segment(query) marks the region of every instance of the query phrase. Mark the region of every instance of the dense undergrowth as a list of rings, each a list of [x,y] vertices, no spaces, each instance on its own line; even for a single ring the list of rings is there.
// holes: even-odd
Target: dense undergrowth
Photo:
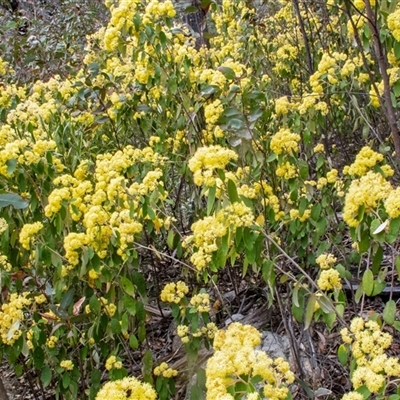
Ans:
[[[187,354],[186,368],[199,375],[191,390],[191,399],[291,399],[296,373],[284,359],[273,359],[257,348],[261,334],[252,326],[235,323],[225,330],[212,317],[224,299],[219,294],[221,272],[228,269],[266,291],[271,308],[279,298],[304,330],[318,322],[342,335],[337,360],[350,371],[347,393],[331,393],[334,399],[400,398],[396,388],[400,373],[399,361],[387,353],[400,325],[396,318],[396,303],[391,295],[382,310],[364,316],[363,301],[396,284],[400,263],[398,240],[400,225],[399,153],[398,110],[400,91],[400,4],[395,0],[270,1],[259,13],[246,2],[231,0],[210,4],[210,20],[216,28],[208,48],[197,49],[170,1],[107,0],[111,19],[87,38],[84,50],[80,38],[95,26],[97,16],[107,13],[83,10],[81,21],[73,13],[60,41],[55,24],[32,19],[24,37],[16,41],[21,16],[15,16],[1,33],[0,88],[0,206],[2,307],[0,314],[1,354],[19,375],[29,376],[39,396],[47,391],[62,399],[174,399],[179,373],[155,357],[147,336],[147,304],[160,301],[170,307]],[[213,346],[214,352],[205,371],[195,363],[200,350]],[[300,384],[309,395],[323,383],[309,380]],[[168,274],[177,278],[163,288],[159,278]],[[55,20],[77,5],[67,1]],[[350,321],[355,305],[359,316]]]

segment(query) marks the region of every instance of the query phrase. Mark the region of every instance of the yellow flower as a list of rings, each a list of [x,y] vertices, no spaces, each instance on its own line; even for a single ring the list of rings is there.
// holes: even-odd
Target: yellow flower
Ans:
[[[44,294],[40,294],[40,295],[34,297],[35,302],[38,304],[42,304],[48,301],[47,300],[47,299],[45,295]]]
[[[291,110],[292,106],[290,102],[287,97],[286,95],[275,100],[275,113],[278,115],[285,115]]]
[[[108,382],[102,387],[96,396],[95,400],[109,400],[124,399],[131,398],[129,399],[148,400],[156,400],[157,395],[154,389],[147,383],[143,383],[133,377],[127,377],[119,380]],[[127,397],[127,393],[129,393],[129,397]]]
[[[386,181],[384,177],[381,174],[370,171],[359,179],[353,180],[347,193],[345,198],[345,202],[343,216],[344,221],[351,227],[357,227],[360,222],[357,218],[360,207],[364,206],[367,213],[377,208],[381,200],[386,199],[392,191],[392,187],[390,183]]]
[[[384,206],[390,218],[398,218],[400,215],[400,187],[399,187],[394,190],[390,191],[390,192],[387,198],[384,203]]]
[[[170,368],[166,362],[164,362],[162,363],[154,369],[153,373],[157,376],[162,376],[165,378],[170,378],[174,377],[178,375],[178,371],[171,368]]]
[[[65,369],[70,371],[73,370],[74,366],[73,362],[70,360],[64,360],[60,362],[60,366]]]
[[[322,269],[328,269],[330,268],[336,263],[337,259],[333,254],[327,253],[329,254],[321,254],[318,258],[317,256],[316,262],[320,267]]]
[[[33,300],[25,298],[29,293],[24,293],[20,295],[14,293],[9,296],[9,300],[1,305],[0,318],[0,334],[2,343],[8,345],[13,345],[16,340],[21,336],[22,332],[20,328],[22,323],[25,319],[23,309],[31,304]]]
[[[7,256],[3,255],[0,255],[0,268],[4,270],[5,271],[10,272],[12,268],[12,266],[8,261],[8,260]]]
[[[317,281],[317,284],[320,289],[324,291],[335,290],[339,290],[343,287],[342,286],[341,280],[339,272],[332,268],[329,268],[331,269],[321,271],[320,276]]]
[[[216,182],[214,172],[219,169],[224,170],[227,164],[232,160],[237,160],[238,156],[234,151],[224,148],[218,145],[212,146],[199,148],[194,155],[189,161],[189,168],[193,175],[194,181],[196,185],[200,186],[204,184],[207,186],[215,186]]]
[[[0,218],[0,235],[5,232],[8,228],[8,224],[6,220],[4,218]]]
[[[58,342],[58,338],[56,336],[52,336],[46,340],[46,346],[49,348],[54,348],[57,342]]]
[[[113,317],[117,309],[116,305],[112,303],[108,305],[107,305],[104,307],[109,317]]]
[[[215,334],[214,343],[214,355],[207,361],[206,376],[207,397],[213,399],[221,399],[230,398],[228,394],[227,388],[234,386],[236,382],[243,382],[241,378],[244,376],[251,378],[261,378],[260,387],[264,395],[272,399],[285,399],[289,393],[287,385],[293,383],[295,378],[290,369],[288,362],[281,358],[273,360],[263,351],[254,348],[260,343],[260,333],[253,327],[249,325],[243,325],[239,323],[233,323],[225,330],[220,330]]]
[[[196,308],[198,312],[209,312],[210,310],[210,302],[209,295],[206,293],[199,293],[191,298],[190,303],[194,308]]]
[[[22,228],[20,232],[19,239],[21,246],[27,250],[30,250],[31,243],[35,235],[43,228],[43,224],[40,222],[34,222],[36,223],[29,224],[25,224]]]
[[[398,41],[400,41],[400,9],[397,8],[396,10],[387,17],[387,22],[389,30],[391,31],[394,38]]]
[[[122,364],[120,360],[117,360],[116,356],[112,355],[106,360],[105,368],[109,371],[112,369],[120,369],[122,368]]]
[[[175,283],[173,282],[166,284],[162,291],[160,296],[161,300],[161,301],[166,302],[172,303],[179,304],[180,302],[188,292],[189,290],[186,284],[182,281],[179,281]]]
[[[351,175],[362,176],[366,174],[370,170],[378,163],[382,161],[384,157],[382,154],[378,153],[373,150],[368,146],[364,146],[357,155],[355,160],[353,164],[352,164],[347,168],[345,173]]]
[[[276,154],[280,154],[285,153],[291,155],[298,152],[298,144],[301,138],[298,134],[292,132],[288,129],[282,128],[272,137],[270,145],[271,150]]]
[[[317,153],[321,152],[323,153],[325,152],[325,148],[323,144],[321,143],[319,143],[319,144],[315,146],[313,150],[315,152],[313,153]]]
[[[374,373],[370,368],[366,367],[358,367],[354,372],[351,378],[352,383],[354,388],[357,389],[362,386],[365,385],[371,393],[378,393],[385,381],[385,376],[383,375]]]
[[[364,400],[364,396],[357,392],[350,392],[346,394],[342,397],[342,400]]]

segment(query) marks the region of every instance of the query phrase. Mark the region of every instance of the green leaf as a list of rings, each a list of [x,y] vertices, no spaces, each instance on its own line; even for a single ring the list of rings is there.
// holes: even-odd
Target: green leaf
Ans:
[[[142,274],[138,272],[134,272],[132,278],[132,280],[139,292],[141,296],[145,299],[147,298],[147,294],[146,289],[147,289],[146,284],[146,282]]]
[[[210,215],[214,205],[216,193],[216,185],[214,186],[209,188],[207,202],[207,213],[208,217]]]
[[[130,334],[129,340],[129,344],[132,349],[136,350],[139,346],[139,342],[137,338],[133,333],[131,336]]]
[[[60,303],[60,308],[64,310],[65,310],[72,304],[75,293],[75,289],[73,288],[72,288],[66,292],[62,299]]]
[[[17,194],[8,193],[6,194],[0,194],[0,208],[10,206],[10,205],[14,207],[16,209],[23,209],[28,207],[29,203]]]
[[[70,384],[71,380],[70,374],[67,372],[65,372],[62,377],[62,385],[64,388],[68,388]]]
[[[373,258],[372,267],[371,266],[373,273],[377,274],[379,272],[383,258],[383,249],[381,245],[378,247]]]
[[[121,332],[121,325],[118,319],[114,318],[110,320],[110,323],[111,329],[114,334],[120,334]]]
[[[167,244],[170,249],[173,249],[174,247],[174,239],[175,235],[173,231],[171,229],[168,233],[167,240]]]
[[[153,365],[153,361],[152,354],[150,350],[146,350],[146,351],[142,359],[142,367],[143,381],[152,384],[153,382],[153,377],[152,373]]]
[[[208,85],[202,89],[201,94],[202,96],[206,95],[210,95],[219,91],[221,89],[218,86],[214,85]]]
[[[90,298],[89,302],[90,310],[97,314],[99,314],[101,309],[101,304],[96,295],[94,295]]]
[[[120,282],[121,286],[125,293],[126,293],[131,296],[134,296],[135,294],[135,289],[133,283],[127,278],[123,276],[120,277]]]
[[[341,344],[338,349],[338,359],[342,366],[346,366],[348,361],[348,353],[347,349],[345,345]]]
[[[371,296],[373,292],[374,286],[374,277],[372,271],[368,269],[368,270],[365,271],[362,279],[362,283],[364,291],[367,296]]]
[[[298,307],[300,306],[299,301],[299,289],[300,285],[296,284],[293,290],[292,297],[292,301],[295,306]]]
[[[400,331],[400,321],[396,321],[393,323],[393,327],[398,331]]]
[[[303,322],[304,314],[304,296],[300,296],[298,299],[299,301],[299,305],[297,306],[293,303],[291,307],[291,311],[293,316],[297,322],[301,323]]]
[[[136,314],[136,300],[130,296],[124,296],[123,299],[124,306],[127,311],[128,311],[130,315],[135,316]]]
[[[44,365],[41,372],[41,380],[44,388],[45,388],[51,383],[52,375],[52,371],[48,365]]]
[[[311,324],[312,318],[314,314],[316,300],[316,296],[313,292],[309,297],[306,308],[304,322],[304,330],[307,330]]]
[[[226,79],[230,80],[234,80],[236,78],[236,74],[234,70],[232,68],[223,66],[221,66],[216,69],[219,71],[224,75]]]
[[[45,356],[43,351],[41,347],[40,346],[36,346],[33,353],[33,361],[36,368],[37,369],[39,370],[43,367],[44,361]]]
[[[374,284],[374,288],[372,294],[372,296],[375,296],[381,293],[386,287],[387,286],[385,282],[381,282],[375,281]]]
[[[236,185],[233,181],[229,179],[227,185],[229,200],[230,198],[231,203],[237,202],[239,201],[239,197],[237,191]]]
[[[307,162],[303,160],[299,160],[299,174],[302,179],[305,180],[308,178],[309,174],[309,168]]]
[[[392,326],[395,320],[396,312],[396,302],[393,300],[391,300],[386,303],[383,313],[383,318],[386,323]]]
[[[13,158],[6,161],[7,168],[7,173],[10,175],[12,175],[14,172],[18,164],[17,159]]]

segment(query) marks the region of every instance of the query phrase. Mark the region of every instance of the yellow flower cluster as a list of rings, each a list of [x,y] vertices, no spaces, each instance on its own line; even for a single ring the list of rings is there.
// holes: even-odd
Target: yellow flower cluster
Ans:
[[[320,267],[321,269],[325,270],[331,268],[336,263],[337,259],[334,255],[329,253],[327,254],[324,253],[317,257],[316,262]]]
[[[326,175],[327,182],[330,183],[334,183],[339,182],[338,179],[338,170],[334,169],[328,171]]]
[[[74,366],[73,362],[70,360],[64,360],[60,362],[60,367],[61,367],[69,371],[73,370]]]
[[[79,262],[79,255],[78,250],[89,243],[89,241],[85,233],[80,233],[70,232],[64,239],[64,248],[66,252],[65,256],[69,263],[73,266],[77,265]]]
[[[298,152],[298,144],[301,138],[298,134],[292,132],[286,128],[281,128],[278,132],[274,134],[271,140],[270,145],[271,150],[276,154],[280,154],[285,153],[291,155]]]
[[[343,287],[342,286],[340,275],[338,271],[332,268],[327,269],[320,272],[320,275],[317,281],[317,284],[320,289],[324,291],[335,290],[339,290]]]
[[[166,362],[162,362],[161,364],[154,369],[153,373],[157,376],[162,376],[165,378],[172,378],[177,376],[178,375],[178,371],[171,368],[169,366]]]
[[[400,366],[399,359],[395,357],[389,357],[384,353],[391,345],[393,337],[388,333],[382,331],[380,325],[375,321],[370,320],[365,322],[361,317],[357,317],[352,320],[350,327],[350,331],[346,328],[342,329],[341,334],[343,342],[351,346],[351,351],[357,366],[351,377],[351,381],[355,390],[365,385],[371,393],[378,393],[389,377],[400,378]]]
[[[377,208],[377,207],[381,201],[387,198],[392,190],[391,184],[385,180],[385,178],[379,173],[370,171],[359,179],[353,180],[346,195],[343,213],[343,220],[351,227],[357,227],[360,221],[357,218],[360,206],[364,206],[367,213]]]
[[[323,143],[320,143],[316,145],[313,150],[315,154],[316,153],[324,153],[325,151],[325,147]]]
[[[301,222],[304,222],[309,219],[311,214],[311,210],[309,209],[304,210],[303,214],[301,216],[300,214],[300,210],[296,209],[292,209],[289,211],[290,219],[293,220],[297,219]]]
[[[60,211],[64,201],[68,201],[70,214],[73,220],[82,223],[86,231],[81,233],[71,232],[64,238],[64,247],[66,251],[66,257],[71,265],[77,265],[79,261],[78,250],[83,246],[91,246],[101,259],[107,255],[107,249],[113,237],[118,236],[118,242],[114,244],[120,256],[125,257],[130,243],[134,242],[135,236],[142,231],[143,225],[137,219],[142,215],[140,199],[150,193],[162,200],[168,195],[162,188],[162,193],[157,190],[163,186],[161,179],[163,174],[159,167],[164,163],[164,159],[150,147],[139,149],[127,145],[123,150],[113,153],[100,154],[97,158],[94,170],[94,184],[87,180],[89,172],[89,165],[87,161],[82,161],[75,171],[74,176],[68,175],[63,175],[54,179],[54,184],[62,186],[53,190],[49,197],[49,203],[46,207],[45,212],[48,217]],[[138,174],[127,171],[134,166],[138,167],[141,165],[152,165],[156,168],[147,172],[140,182]],[[158,219],[158,225],[162,226],[164,221]]]
[[[31,304],[32,300],[27,298],[28,293],[24,293],[21,295],[14,293],[9,296],[8,301],[1,306],[0,317],[0,335],[2,343],[8,345],[13,345],[16,340],[21,336],[22,332],[22,324],[24,320],[24,314],[23,309]]]
[[[292,164],[288,161],[286,161],[286,162],[280,165],[276,168],[276,174],[278,177],[282,177],[283,179],[288,180],[294,178],[298,176],[298,171],[296,166]]]
[[[206,325],[199,328],[194,332],[191,332],[189,326],[185,325],[178,325],[177,330],[177,334],[181,339],[182,343],[186,344],[190,342],[191,337],[195,337],[197,338],[203,336],[209,339],[213,339],[218,329],[214,322],[211,322]]]
[[[191,261],[199,271],[207,267],[212,258],[212,253],[218,250],[219,244],[219,240],[225,236],[229,232],[234,233],[238,227],[250,227],[254,222],[254,215],[251,209],[241,202],[236,202],[223,208],[214,215],[206,217],[195,222],[191,227],[193,234],[185,238],[183,245],[185,247],[191,247],[195,250],[190,259]]]
[[[162,17],[166,17],[173,18],[176,14],[173,4],[171,0],[165,0],[164,2],[160,2],[157,0],[151,0],[147,5],[145,10],[145,14],[143,16],[143,24],[147,25],[152,23],[154,19]]]
[[[201,186],[203,184],[210,187],[216,185],[216,177],[214,176],[214,172],[219,169],[224,170],[229,162],[232,160],[237,160],[238,156],[234,151],[215,144],[214,146],[202,147],[197,150],[194,155],[189,161],[188,165],[190,170],[193,174],[194,181],[196,185]]]
[[[34,299],[35,303],[41,305],[39,304],[43,304],[47,302],[47,298],[43,293],[39,295],[34,297]]]
[[[56,345],[58,341],[58,338],[55,336],[53,335],[48,338],[47,338],[46,342],[46,346],[50,349],[54,348]]]
[[[5,232],[8,228],[8,224],[6,220],[4,218],[0,218],[0,235]]]
[[[8,259],[6,255],[0,255],[0,269],[3,269],[5,271],[10,272],[12,268],[12,266],[8,261]]]
[[[199,293],[191,298],[190,303],[198,312],[209,312],[210,310],[210,301],[209,294],[205,293]]]
[[[162,291],[160,296],[161,300],[161,301],[171,303],[179,304],[181,301],[189,291],[189,290],[186,284],[182,281],[179,281],[175,283],[173,282],[166,284]]]
[[[293,106],[290,102],[287,96],[283,96],[275,100],[275,111],[276,115],[286,115],[293,107]]]
[[[103,386],[97,394],[95,400],[156,400],[157,396],[155,391],[150,384],[141,382],[134,377],[127,377],[119,380],[108,382]]]
[[[351,393],[346,393],[342,398],[342,400],[364,400],[364,396],[357,392],[349,392]]]
[[[261,335],[259,331],[250,325],[243,325],[239,323],[233,323],[225,330],[220,330],[216,333],[213,346],[215,350],[214,355],[207,361],[206,374],[207,400],[214,400],[233,397],[228,395],[228,388],[232,388],[238,381],[250,385],[250,379],[257,377],[260,381],[262,396],[272,400],[279,400],[284,399],[288,396],[289,392],[287,385],[293,383],[294,379],[294,375],[290,370],[289,364],[283,358],[272,359],[263,351],[254,349],[261,343]]]
[[[397,41],[400,41],[400,10],[399,8],[392,13],[388,15],[387,20],[387,25],[393,36]]]
[[[219,117],[220,117],[224,110],[223,105],[222,105],[220,100],[216,98],[216,100],[209,104],[204,107],[204,115],[209,128],[215,125]]]
[[[40,222],[35,222],[31,224],[25,224],[22,228],[19,235],[19,239],[21,246],[27,250],[30,250],[31,244],[35,235],[43,228],[43,224]]]
[[[365,7],[365,0],[355,0],[354,2],[354,6],[360,10],[363,10]],[[371,7],[374,7],[375,5],[375,0],[369,0]]]
[[[127,30],[133,26],[133,18],[135,14],[137,8],[138,0],[126,0],[119,2],[118,7],[111,6],[111,16],[110,21],[104,33],[104,49],[108,51],[112,51],[116,49],[120,39],[122,30],[125,28]]]
[[[346,174],[358,176],[363,176],[369,171],[378,163],[384,159],[383,155],[374,151],[368,146],[364,146],[357,155],[355,160],[353,164],[344,168],[343,173]]]
[[[112,355],[106,360],[105,368],[109,371],[112,369],[121,369],[122,367],[122,362],[119,360],[117,360],[117,357],[113,355]]]
[[[0,77],[6,74],[7,72],[8,67],[9,69],[9,64],[0,57]]]
[[[400,215],[400,187],[398,187],[390,192],[384,203],[384,207],[390,218],[398,218]]]

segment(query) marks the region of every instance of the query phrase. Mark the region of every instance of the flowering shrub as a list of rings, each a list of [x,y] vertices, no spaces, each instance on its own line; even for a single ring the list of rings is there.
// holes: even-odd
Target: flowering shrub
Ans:
[[[390,386],[390,381],[400,377],[400,364],[397,357],[388,357],[385,351],[390,348],[393,337],[387,332],[383,332],[378,322],[372,320],[364,321],[361,317],[357,317],[352,320],[349,330],[344,327],[341,331],[342,339],[344,343],[340,349],[343,357],[349,349],[353,359],[351,381],[353,386],[356,391],[347,394],[342,398],[348,400],[353,398],[357,398],[357,394],[364,393],[368,395],[375,394],[384,394],[386,389]]]
[[[253,326],[233,323],[225,330],[220,330],[216,333],[213,346],[215,351],[212,357],[208,360],[206,372],[207,399],[255,399],[265,396],[269,399],[277,400],[290,398],[290,393],[287,385],[294,383],[294,375],[290,370],[288,362],[281,358],[272,359],[264,352],[255,348],[261,343],[261,334]]]
[[[359,279],[355,300],[379,294],[386,286],[387,269],[381,266],[385,249],[393,248],[392,277],[400,267],[400,259],[396,245],[400,226],[399,189],[394,178],[398,168],[391,152],[400,155],[396,118],[399,96],[398,2],[330,0],[326,2],[272,1],[267,12],[257,14],[248,1],[227,0],[211,4],[211,17],[215,30],[209,48],[196,49],[195,42],[181,22],[171,1],[106,1],[110,16],[109,22],[87,38],[85,55],[76,72],[22,85],[12,71],[18,60],[0,59],[0,233],[0,280],[4,299],[1,309],[1,350],[19,375],[30,369],[38,376],[40,390],[51,388],[57,397],[66,399],[107,397],[115,390],[122,396],[155,396],[146,384],[154,382],[160,399],[174,394],[173,371],[153,358],[146,339],[149,317],[145,307],[166,267],[160,260],[174,260],[181,275],[196,283],[190,287],[184,282],[168,283],[161,293],[161,301],[169,303],[192,367],[202,346],[211,347],[218,328],[210,319],[210,296],[197,286],[218,282],[220,271],[232,266],[268,291],[269,305],[273,304],[280,284],[296,321],[307,327],[319,319],[331,330],[343,323],[348,300],[344,290],[346,280]],[[222,378],[224,394],[256,398],[261,378],[265,397],[286,398],[293,378],[284,361],[271,360],[254,349],[258,335],[254,330],[233,325],[243,349],[238,359],[226,361],[230,371],[217,371],[214,362],[219,356],[225,360],[239,344],[220,344],[221,332],[214,343],[216,354],[207,371],[210,399]],[[382,316],[386,324],[400,330],[393,299],[387,302]],[[144,386],[131,376],[140,363]],[[101,389],[102,370],[109,382]],[[349,236],[353,246],[343,244]],[[369,16],[374,6],[376,18]]]
[[[127,377],[119,380],[108,382],[101,388],[96,397],[96,400],[115,400],[126,399],[155,400],[157,397],[155,390],[147,383],[142,383],[133,377]]]

